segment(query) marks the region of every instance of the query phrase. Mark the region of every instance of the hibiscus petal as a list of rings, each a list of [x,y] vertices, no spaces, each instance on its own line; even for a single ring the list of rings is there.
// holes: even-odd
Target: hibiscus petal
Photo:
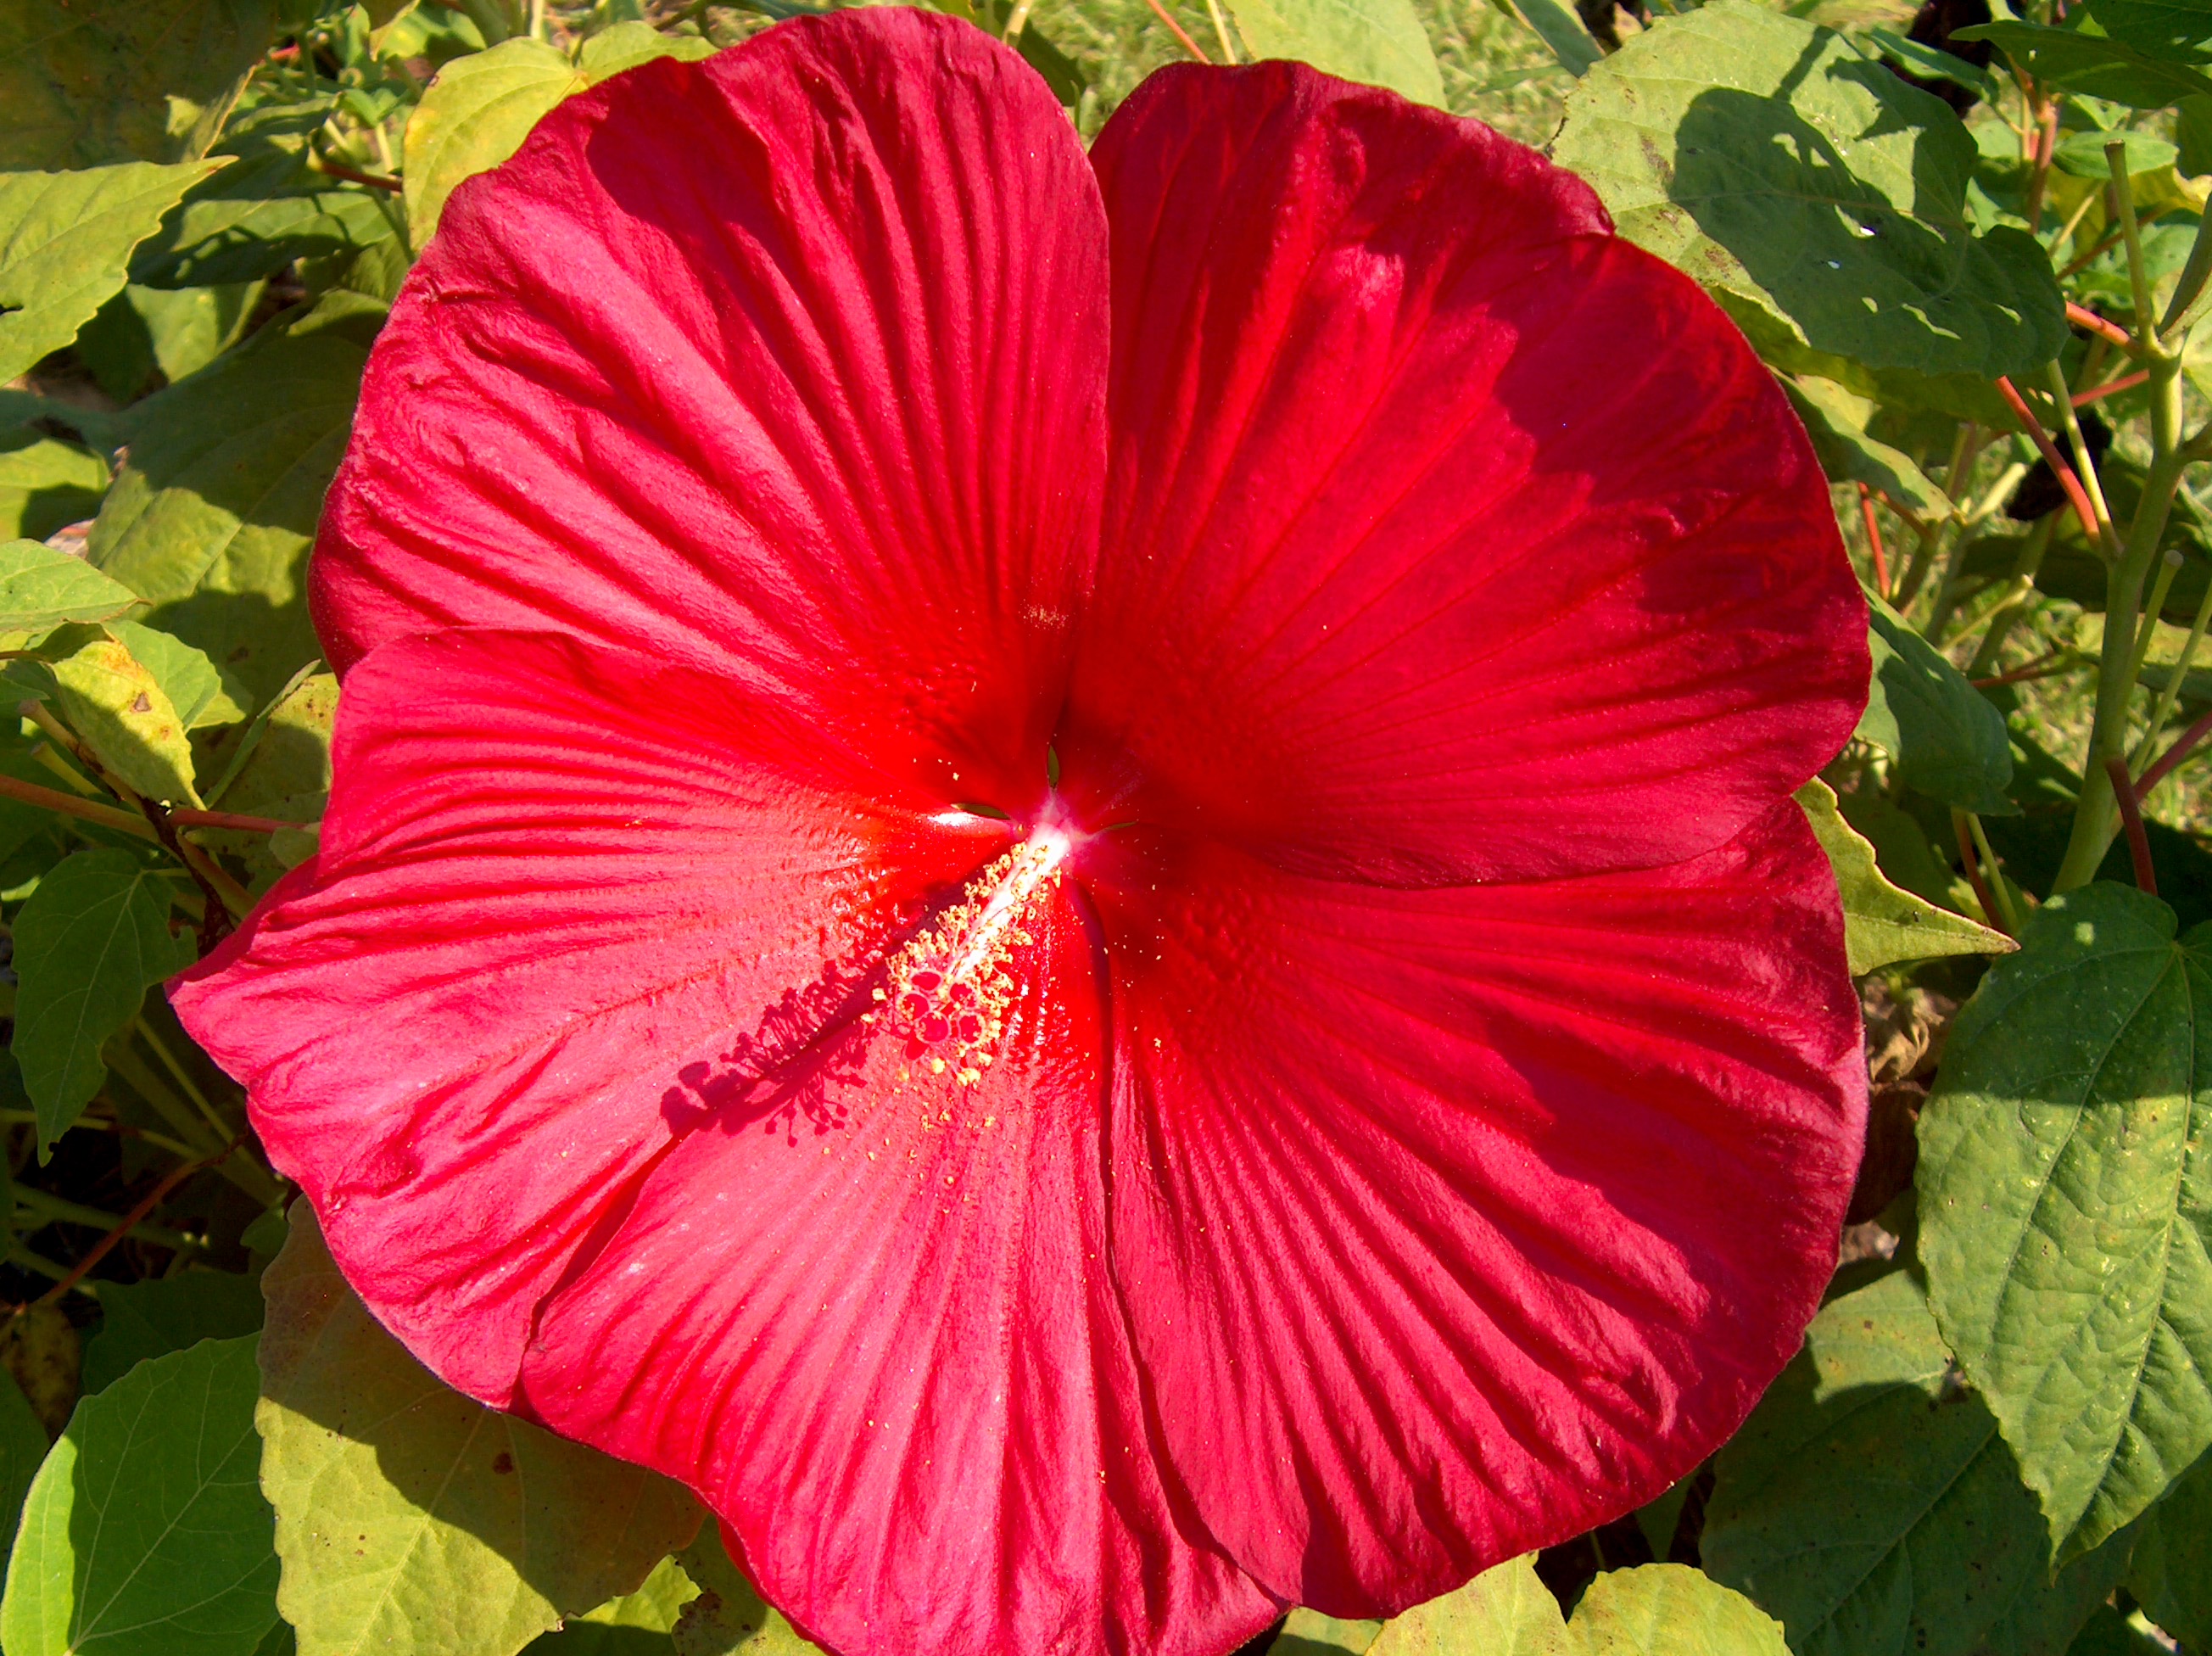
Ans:
[[[1139,849],[1092,884],[1114,966],[1115,1082],[1110,1127],[1113,1259],[1171,1462],[1228,1552],[1273,1593],[1342,1616],[1385,1614],[1436,1594],[1492,1563],[1612,1519],[1669,1487],[1731,1432],[1793,1352],[1832,1269],[1863,1127],[1866,1087],[1833,878],[1797,807],[1787,801],[1732,844],[1683,866],[1520,886],[1395,891],[1280,874],[1237,851],[1200,845],[1173,868]]]
[[[1113,230],[1115,354],[1101,566],[1060,752],[1098,817],[1195,821],[1288,865],[1403,885],[1652,867],[1723,844],[1832,756],[1853,727],[1868,682],[1863,608],[1809,444],[1766,370],[1692,280],[1616,238],[1588,186],[1486,128],[1291,64],[1176,68],[1148,79],[1110,120],[1092,151]]]
[[[770,1068],[865,998],[867,975],[920,912],[912,904],[991,858],[1006,836],[995,822],[948,827],[901,803],[899,788],[835,753],[803,721],[704,675],[551,636],[459,632],[389,644],[359,662],[345,684],[322,848],[218,951],[174,983],[170,997],[188,1029],[248,1091],[253,1123],[271,1157],[314,1201],[334,1254],[368,1305],[434,1372],[473,1397],[505,1405],[535,1309],[618,1196],[737,1065]]]
[[[963,21],[886,8],[795,21],[698,64],[658,60],[560,105],[509,162],[457,191],[375,350],[311,569],[316,624],[341,672],[380,641],[447,624],[555,629],[778,685],[859,742],[908,746],[954,800],[1042,789],[1042,750],[1060,698],[1066,632],[1093,556],[1108,326],[1103,210],[1078,139],[1048,89],[1015,54]]]
[[[853,1027],[781,1079],[831,1125],[794,1136],[740,1122],[708,1122],[667,1151],[584,1271],[547,1305],[523,1372],[523,1402],[553,1428],[675,1476],[700,1492],[732,1526],[750,1573],[811,1635],[838,1652],[972,1656],[1033,1651],[1220,1656],[1279,1612],[1179,1513],[1158,1478],[1124,1324],[1104,1261],[1099,1007],[1090,941],[1071,904],[1056,892],[1024,922],[1031,940],[1010,966],[1024,984],[994,1062],[967,1086],[932,1070],[880,1025]]]

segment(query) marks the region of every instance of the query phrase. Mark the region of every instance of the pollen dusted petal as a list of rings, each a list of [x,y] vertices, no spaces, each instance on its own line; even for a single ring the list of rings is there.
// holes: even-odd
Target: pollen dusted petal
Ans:
[[[1313,872],[1415,886],[1655,866],[1723,844],[1828,759],[1853,728],[1868,681],[1863,608],[1809,444],[1766,369],[1691,279],[1614,237],[1587,186],[1486,128],[1283,63],[1229,70],[1172,66],[1144,82],[1109,122],[1092,151],[1113,228],[1115,355],[1101,569],[1060,751],[1066,772],[1135,817],[1191,823]]]
[[[1511,887],[1395,892],[1282,874],[1227,849],[1199,849],[1177,874],[1185,898],[1148,913],[1146,880],[1098,893],[1114,973],[1113,1258],[1172,1464],[1220,1543],[1270,1592],[1341,1616],[1384,1614],[1439,1593],[1489,1564],[1613,1518],[1663,1491],[1731,1433],[1795,1350],[1831,1272],[1864,1129],[1864,1065],[1832,873],[1796,806],[1787,801],[1727,848],[1673,868]]]
[[[547,635],[453,632],[387,645],[358,664],[345,683],[322,847],[228,942],[172,987],[171,1001],[193,1036],[248,1090],[252,1120],[272,1158],[314,1201],[335,1257],[375,1313],[441,1378],[482,1400],[506,1404],[533,1312],[609,1207],[697,1107],[694,1075],[727,1088],[733,1050],[772,1065],[859,996],[862,973],[896,938],[901,909],[989,860],[1005,837],[994,823],[961,831],[931,824],[880,776],[845,770],[805,723],[720,679]]]
[[[379,340],[310,570],[316,624],[340,671],[384,639],[450,624],[559,630],[780,686],[835,734],[925,767],[951,800],[1007,799],[1008,765],[1030,789],[1064,676],[1067,629],[1090,570],[1101,471],[1108,308],[1104,215],[1080,143],[1045,84],[1014,54],[963,21],[903,9],[798,20],[696,65],[666,59],[638,67],[557,107],[510,161],[457,190]]]
[[[739,1115],[705,1121],[667,1151],[606,1233],[592,1263],[548,1302],[524,1367],[521,1402],[553,1428],[679,1477],[726,1518],[763,1592],[830,1650],[954,1655],[1222,1656],[1280,1613],[1277,1605],[1224,1559],[1163,1489],[1105,1253],[1098,996],[1089,941],[1065,893],[1045,888],[1006,965],[1021,986],[991,1068],[965,1084],[917,1059],[882,1025],[853,1026],[782,1078],[830,1127],[790,1135]]]

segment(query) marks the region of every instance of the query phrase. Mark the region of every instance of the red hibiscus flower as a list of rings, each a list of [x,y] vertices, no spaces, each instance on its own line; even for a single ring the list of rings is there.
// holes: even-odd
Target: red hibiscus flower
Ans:
[[[1868,677],[1862,608],[1808,442],[1751,351],[1688,280],[1618,240],[1585,186],[1483,127],[1283,64],[1155,75],[1090,152],[1018,58],[961,22],[884,9],[790,23],[703,64],[655,63],[560,107],[508,164],[458,191],[378,346],[313,568],[313,604],[345,688],[322,848],[173,998],[189,1027],[250,1088],[253,1121],[374,1312],[448,1382],[700,1490],[768,1597],[841,1653],[1223,1652],[1297,1601],[1342,1615],[1389,1612],[1656,1495],[1728,1434],[1794,1349],[1829,1273],[1861,1135],[1863,1080],[1832,878],[1790,793],[1846,738]]]

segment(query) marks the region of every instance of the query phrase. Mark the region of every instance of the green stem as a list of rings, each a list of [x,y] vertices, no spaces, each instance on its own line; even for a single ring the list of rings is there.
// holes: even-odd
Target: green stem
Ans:
[[[2076,472],[2096,516],[2095,531],[2108,550],[2118,550],[2118,538],[2092,454],[2088,447],[2062,365],[2055,357],[2046,367],[2046,381],[2071,451]]]
[[[2136,632],[2128,668],[2131,678],[2138,683],[2167,597],[2184,560],[2179,549],[2168,548],[2161,554],[2159,567]]]
[[[1970,679],[1987,676],[1996,669],[2009,633],[2027,612],[2035,588],[2035,580],[2054,536],[2058,514],[2046,514],[2032,528],[2017,558],[2005,594],[1991,617],[1984,636],[1966,672]]]
[[[102,1051],[111,1068],[201,1156],[210,1155],[222,1148],[224,1139],[210,1141],[207,1127],[191,1108],[125,1041],[115,1041]],[[264,1207],[273,1205],[283,1193],[275,1178],[245,1149],[216,1163],[216,1171]]]
[[[2130,773],[2139,777],[2146,766],[2177,701],[2185,676],[2212,621],[2212,575],[2208,575],[2205,589],[2192,620],[2191,628],[2165,686],[2161,689],[2148,719],[2143,734],[2130,759]]]
[[[12,1194],[17,1205],[47,1221],[75,1224],[105,1232],[123,1223],[120,1216],[57,1197],[33,1186],[16,1184]],[[147,1240],[174,1251],[203,1250],[205,1245],[169,1229],[141,1222],[132,1232]]]
[[[2159,328],[2161,337],[2170,339],[2180,326],[2192,319],[2192,307],[2204,291],[2208,277],[2212,277],[2212,213],[2201,216],[2188,258]]]
[[[2108,571],[2106,624],[2100,661],[2098,692],[2082,787],[2067,848],[2052,886],[2054,893],[2074,889],[2093,880],[2118,827],[2117,805],[2105,766],[2108,758],[2125,757],[2130,708],[2137,678],[2132,667],[2136,627],[2151,565],[2158,552],[2188,456],[2182,438],[2183,399],[2179,356],[2151,341],[2145,351],[2151,410],[2153,455],[2123,556]]]
[[[143,1015],[134,1020],[135,1029],[208,1124],[216,1131],[218,1143],[226,1142],[237,1132],[236,1127],[223,1119]]]
[[[2009,880],[2002,870],[1978,814],[1971,812],[1965,813],[1984,872],[1999,909],[2001,923],[2008,935],[2017,937],[2021,930],[2021,917]]]
[[[2156,342],[2150,284],[2126,165],[2124,140],[2115,140],[2104,146],[2114,192],[2114,201],[2122,228],[2130,279],[2136,339],[2147,347]]]

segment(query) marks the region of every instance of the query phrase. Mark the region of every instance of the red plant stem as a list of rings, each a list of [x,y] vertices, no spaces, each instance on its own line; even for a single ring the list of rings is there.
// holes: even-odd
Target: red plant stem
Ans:
[[[2142,892],[2156,897],[2157,886],[2148,843],[2141,813],[2137,791],[2129,778],[2125,759],[2115,754],[2106,759],[2106,764],[2121,816],[2132,860],[2135,880]]]
[[[145,821],[134,814],[0,774],[0,795],[94,823],[143,838],[154,839],[159,837]]]
[[[2099,335],[2112,344],[2131,351],[2136,348],[2132,336],[2112,322],[2069,300],[2065,305],[2068,320],[2075,326]]]
[[[2145,382],[2148,377],[2148,370],[2142,370],[2104,384],[2085,392],[2075,393],[2071,400],[2077,408],[2093,404],[2100,399],[2132,388]]]
[[[297,823],[217,811],[172,808],[167,813],[170,821],[180,826],[215,828],[271,834],[281,831],[303,826]]]
[[[1868,485],[1863,483],[1858,487],[1864,525],[1869,544],[1877,594],[1886,603],[1888,600],[1891,589],[1891,579],[1885,550],[1879,527],[1874,500]]]
[[[1970,681],[1976,689],[1996,688],[2039,679],[2073,669],[2069,663],[2051,664],[2061,651],[2053,649],[2015,668],[1995,676],[1976,679]]]
[[[1954,813],[1954,825],[1964,870],[1988,923],[1997,929],[2008,932],[1979,866],[1977,849],[1963,813]]]
[[[2162,756],[2145,771],[2136,789],[2138,797],[2145,796],[2199,746],[2212,731],[2212,712],[2208,712],[2185,729]]]
[[[319,156],[312,162],[315,169],[337,178],[395,193],[404,192],[404,185],[401,180],[380,175],[364,173]]]
[[[1162,0],[1146,0],[1150,8],[1194,59],[1202,64],[1212,62],[1195,41],[1181,26],[1162,3]]]
[[[33,1304],[51,1305],[76,1284],[137,1225],[144,1221],[159,1203],[186,1179],[222,1161],[246,1143],[246,1135],[241,1134],[220,1152],[173,1170],[74,1266]]]
[[[2077,475],[2059,454],[2050,435],[2007,376],[1998,376],[1995,382],[2062,487],[2083,527],[2084,533],[2093,544],[2101,545],[2104,541],[2097,520]]]

